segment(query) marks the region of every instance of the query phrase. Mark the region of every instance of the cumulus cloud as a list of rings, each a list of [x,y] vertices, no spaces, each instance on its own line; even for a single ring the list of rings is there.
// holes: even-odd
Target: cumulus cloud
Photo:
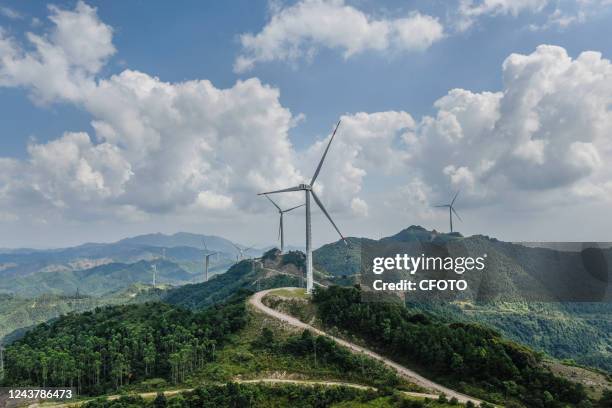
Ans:
[[[438,19],[415,11],[404,17],[395,19],[377,19],[356,8],[345,4],[343,0],[302,0],[291,6],[283,8],[279,6],[273,8],[273,15],[264,28],[257,34],[247,33],[241,35],[240,42],[244,52],[235,60],[234,69],[237,73],[249,70],[257,63],[277,60],[294,62],[301,58],[312,58],[320,47],[341,50],[345,59],[368,50],[383,51],[393,49],[401,51],[425,50],[444,36],[444,29]]]
[[[216,209],[236,208],[248,211],[257,205],[253,194],[267,188],[283,187],[286,182],[296,183],[302,180],[294,166],[294,153],[287,134],[296,119],[279,103],[279,91],[254,79],[238,82],[231,88],[219,89],[204,79],[169,84],[142,72],[126,70],[109,78],[97,78],[96,74],[114,51],[111,28],[99,21],[94,8],[80,2],[73,11],[50,8],[52,27],[48,35],[27,35],[34,48],[28,51],[14,40],[3,36],[0,42],[0,85],[26,87],[34,100],[48,102],[56,100],[72,102],[90,113],[95,134],[67,133],[55,140],[42,144],[31,144],[28,149],[29,159],[25,162],[3,159],[2,165],[12,180],[2,186],[2,194],[13,206],[55,208],[74,217],[95,213],[134,216],[150,213],[170,213],[187,208]]]
[[[59,99],[79,101],[89,89],[95,86],[92,78],[115,52],[112,42],[112,28],[99,20],[95,9],[79,0],[74,10],[63,10],[56,7],[50,7],[50,19],[53,24],[51,31],[45,36],[29,33],[25,35],[34,51],[26,51],[12,38],[0,29],[0,86],[23,86],[29,89],[35,102],[44,103]]]
[[[590,190],[583,186],[603,183],[612,169],[602,158],[612,154],[612,113],[610,108],[612,101],[612,64],[598,52],[584,52],[573,60],[562,47],[540,46],[530,55],[512,54],[503,63],[504,90],[493,94],[488,92],[476,93],[456,88],[434,103],[438,110],[436,116],[423,118],[417,127],[418,131],[408,137],[408,142],[414,152],[408,165],[418,171],[420,179],[440,192],[436,195],[442,199],[449,189],[460,188],[475,200],[483,202],[498,202],[505,199],[529,201],[530,197],[543,196],[553,197],[556,193],[565,192],[565,200],[575,192]]]
[[[337,212],[346,209],[348,203],[353,214],[366,214],[367,209],[365,201],[359,197],[365,178],[369,173],[391,175],[403,171],[408,156],[403,139],[406,133],[414,129],[415,121],[407,112],[386,111],[388,112],[346,114],[341,117],[341,126],[329,152],[336,152],[336,159],[326,160],[324,168],[316,182],[315,189],[325,197],[327,206]],[[303,174],[308,174],[314,171],[331,136],[331,131],[329,136],[314,143],[304,154],[305,158],[301,169]]]

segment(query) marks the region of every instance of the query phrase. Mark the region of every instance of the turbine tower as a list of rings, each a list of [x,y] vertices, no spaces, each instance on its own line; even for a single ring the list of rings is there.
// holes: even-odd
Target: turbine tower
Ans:
[[[306,204],[303,204],[284,210],[281,209],[279,205],[275,202],[267,195],[264,196],[277,208],[280,217],[279,230],[280,247],[281,255],[284,251],[284,229],[283,218],[284,214],[289,212],[300,207],[304,206]]]
[[[155,290],[156,286],[156,278],[157,268],[156,264],[152,264],[153,275],[152,284],[152,285]]]
[[[204,253],[204,282],[208,282],[208,273],[209,267],[210,257],[217,254],[219,252],[209,253],[207,255],[208,250],[205,242],[203,239]]]
[[[306,209],[305,213],[306,229],[306,265],[307,285],[306,290],[308,294],[312,293],[313,287],[313,277],[311,231],[311,217],[310,198],[311,196],[333,226],[340,236],[344,243],[348,245],[344,237],[319,199],[313,189],[314,184],[318,176],[324,161],[340,124],[340,120],[336,126],[315,172],[309,184],[301,184],[295,187],[257,194],[264,195],[278,193],[300,191],[304,191],[305,195],[305,205]]]
[[[455,214],[460,221],[462,221],[461,217],[459,215],[456,211],[454,207],[454,204],[456,200],[459,193],[459,191],[457,191],[450,204],[438,205],[437,205],[433,207],[440,208],[448,208],[449,210],[450,226],[450,231],[452,234],[453,230],[453,213]]]

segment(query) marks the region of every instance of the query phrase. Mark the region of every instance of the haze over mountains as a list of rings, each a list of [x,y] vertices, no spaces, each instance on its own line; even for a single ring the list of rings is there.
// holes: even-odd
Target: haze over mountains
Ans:
[[[101,296],[137,283],[152,283],[152,265],[158,267],[157,282],[161,284],[180,285],[197,282],[203,279],[202,270],[203,244],[206,243],[208,253],[218,253],[211,258],[210,275],[225,272],[236,260],[239,254],[232,241],[218,236],[181,232],[170,235],[155,233],[126,238],[112,243],[87,243],[73,247],[41,250],[25,248],[0,250],[0,293],[10,293],[25,297],[34,297],[44,294],[73,295],[78,291],[84,295]],[[258,256],[267,248],[252,248],[244,244],[234,243],[244,250],[243,257],[248,258]]]

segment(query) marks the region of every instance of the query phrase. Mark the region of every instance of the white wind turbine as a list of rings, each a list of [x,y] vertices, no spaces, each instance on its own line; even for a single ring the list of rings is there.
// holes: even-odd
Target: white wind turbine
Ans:
[[[440,208],[448,208],[449,210],[450,226],[450,231],[452,234],[453,230],[453,213],[455,214],[460,221],[462,221],[461,217],[459,215],[456,211],[454,207],[454,204],[456,200],[459,193],[459,191],[457,191],[450,204],[437,205],[433,207]]]
[[[253,246],[246,248],[242,248],[237,245],[233,243],[231,244],[236,248],[237,252],[236,260],[238,262],[244,259],[244,253],[249,251],[249,250],[253,248]]]
[[[155,290],[156,286],[156,281],[157,267],[155,263],[151,265],[153,273],[152,280],[152,285]]]
[[[207,253],[209,252],[206,245],[205,241],[203,239],[204,253],[204,282],[208,282],[208,274],[210,259],[210,257],[217,254],[218,252],[211,253]]]
[[[267,195],[264,196],[277,208],[280,217],[279,230],[280,247],[281,255],[284,251],[284,229],[283,218],[284,214],[289,212],[300,207],[304,206],[306,204],[303,204],[284,210],[281,209],[279,205],[275,202]]]
[[[336,126],[310,183],[311,184],[301,184],[295,187],[257,194],[262,195],[287,192],[305,191],[306,223],[306,257],[307,293],[312,293],[313,285],[312,247],[311,226],[311,217],[310,198],[311,196],[322,211],[331,223],[340,236],[344,243],[348,245],[344,237],[319,199],[313,189],[314,184],[318,176],[326,156],[340,124],[340,120]]]

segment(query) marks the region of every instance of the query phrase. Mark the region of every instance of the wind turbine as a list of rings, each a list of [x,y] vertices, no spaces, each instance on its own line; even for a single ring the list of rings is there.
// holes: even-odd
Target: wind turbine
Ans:
[[[460,221],[462,221],[461,217],[459,215],[456,211],[454,207],[454,204],[460,191],[457,191],[450,204],[438,205],[437,205],[433,207],[440,208],[448,208],[449,210],[450,226],[450,231],[452,234],[453,230],[453,213],[455,214]]]
[[[248,251],[254,247],[252,246],[245,249],[240,247],[237,245],[233,243],[231,244],[236,248],[237,252],[237,254],[236,258],[237,262],[243,260],[244,258],[244,253]]]
[[[300,207],[304,206],[306,204],[303,204],[284,210],[281,209],[279,205],[275,202],[267,195],[264,196],[277,208],[280,216],[279,231],[280,247],[281,255],[284,251],[284,229],[283,218],[284,214]]]
[[[210,257],[217,254],[219,252],[209,253],[207,255],[208,250],[205,242],[203,239],[204,253],[204,282],[208,282],[208,273],[209,267]]]
[[[346,245],[346,240],[317,196],[313,189],[314,184],[318,176],[326,156],[340,124],[340,120],[336,126],[328,144],[312,178],[309,184],[301,184],[295,187],[257,194],[262,195],[287,192],[304,191],[305,195],[305,205],[306,209],[305,213],[306,229],[306,265],[307,285],[306,290],[308,294],[312,293],[313,285],[312,247],[311,240],[311,219],[310,198],[311,196],[331,223]]]

